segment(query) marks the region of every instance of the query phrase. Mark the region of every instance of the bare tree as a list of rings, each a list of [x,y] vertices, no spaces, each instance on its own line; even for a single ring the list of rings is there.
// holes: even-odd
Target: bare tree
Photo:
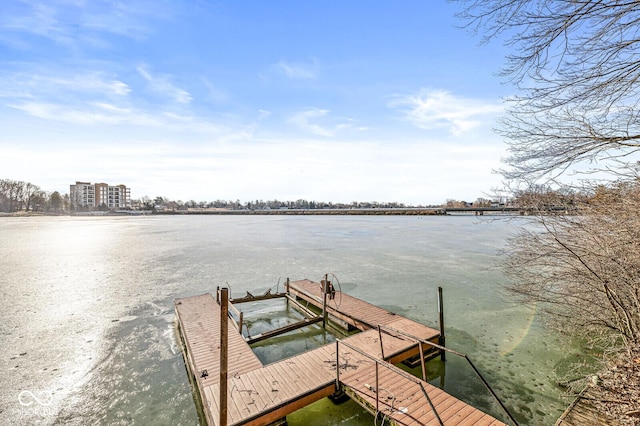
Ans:
[[[550,324],[573,335],[578,334],[610,354],[599,374],[603,381],[597,390],[602,400],[594,402],[599,409],[612,415],[623,424],[636,424],[640,391],[640,193],[638,173],[640,140],[640,1],[610,0],[460,0],[466,7],[461,15],[469,28],[483,34],[483,42],[503,37],[510,51],[502,75],[517,87],[519,94],[507,100],[508,110],[497,131],[505,137],[510,154],[502,172],[511,187],[525,186],[525,191],[516,194],[520,201],[536,206],[549,202],[548,183],[559,184],[557,177],[569,171],[580,173],[600,172],[598,178],[607,174],[610,180],[605,186],[585,180],[580,194],[560,189],[561,197],[551,197],[554,203],[571,203],[571,214],[557,215],[541,214],[509,241],[505,271],[512,277],[510,293],[526,303],[536,303]]]
[[[640,343],[640,211],[637,207],[640,199],[640,188],[637,184],[621,183],[614,188],[601,190],[595,202],[593,197],[580,203],[580,214],[556,216],[539,216],[537,223],[543,226],[525,227],[515,236],[510,244],[506,270],[513,280],[509,290],[527,302],[537,302],[538,307],[555,318],[552,324],[572,334],[579,333],[590,341],[611,348],[630,347]],[[601,339],[608,339],[604,345]]]
[[[0,210],[7,212],[15,212],[21,209],[24,204],[24,197],[25,183],[21,181],[17,181],[9,179],[0,179]]]
[[[22,186],[22,201],[24,205],[27,212],[34,207],[34,202],[42,202],[42,191],[40,187],[34,184],[27,182],[21,182]]]
[[[576,197],[577,214],[552,216],[543,214],[535,218],[531,226],[522,227],[512,238],[507,248],[505,271],[511,278],[508,290],[519,300],[529,304],[535,303],[548,325],[574,337],[578,336],[598,352],[603,354],[600,370],[593,376],[593,367],[584,370],[582,362],[576,362],[569,371],[572,380],[567,383],[571,392],[579,392],[584,385],[594,386],[596,398],[592,402],[598,410],[608,414],[624,425],[637,425],[638,403],[640,396],[640,210],[640,186],[638,181],[625,181],[608,187],[600,186],[589,197]],[[575,374],[587,374],[587,378],[577,379]]]
[[[621,170],[636,160],[640,144],[639,84],[640,80],[640,1],[548,0],[460,0],[466,7],[461,14],[468,28],[483,34],[483,41],[504,37],[510,50],[502,75],[518,87],[520,94],[508,100],[509,108],[498,131],[506,138],[510,154],[506,161],[508,167],[501,172],[509,179],[523,179],[554,178],[569,169],[578,169],[582,171]]]
[[[549,199],[548,184],[553,184],[562,196],[552,198],[554,203],[571,203],[571,214],[557,215],[541,214],[509,241],[505,270],[511,277],[510,293],[526,303],[536,303],[550,324],[573,335],[578,334],[618,359],[606,358],[600,375],[605,381],[597,390],[602,397],[598,407],[614,416],[624,424],[634,424],[640,398],[639,366],[640,356],[640,180],[638,176],[640,146],[640,1],[609,0],[459,0],[466,7],[461,14],[468,28],[483,34],[483,42],[503,38],[510,51],[502,75],[516,86],[518,94],[508,100],[508,110],[497,131],[505,137],[510,153],[503,174],[511,187],[526,187],[516,198],[531,205],[544,205]],[[557,178],[568,171],[608,177],[605,186],[585,179],[580,192],[565,191]]]
[[[525,184],[525,190],[515,194],[522,202],[534,205],[571,202],[572,210],[580,213],[570,216],[539,216],[535,230],[526,229],[510,242],[507,270],[514,276],[513,292],[529,301],[539,301],[559,318],[570,320],[572,330],[590,333],[595,327],[628,344],[640,342],[639,292],[640,272],[637,231],[640,227],[640,187],[636,172],[640,146],[640,2],[608,0],[461,0],[466,9],[460,14],[468,27],[483,35],[484,42],[503,37],[510,50],[502,74],[518,88],[518,95],[509,100],[509,109],[498,130],[505,136],[511,156],[506,159],[507,168],[502,171],[512,187]],[[585,172],[602,171],[611,173],[610,186],[585,188],[583,192],[593,195],[586,201],[565,189],[550,192],[545,184],[569,170]]]

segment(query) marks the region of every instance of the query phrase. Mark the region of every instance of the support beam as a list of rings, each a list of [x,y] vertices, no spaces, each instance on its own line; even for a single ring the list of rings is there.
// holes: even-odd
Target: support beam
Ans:
[[[250,337],[245,339],[247,343],[251,344],[273,337],[295,330],[301,328],[314,324],[323,320],[323,317],[316,317],[314,318],[308,319],[273,330]]]
[[[230,302],[236,304],[251,302],[256,301],[267,300],[286,297],[288,295],[285,293],[264,293],[266,294],[256,296],[250,293],[245,296],[240,298],[236,298],[230,299]]]

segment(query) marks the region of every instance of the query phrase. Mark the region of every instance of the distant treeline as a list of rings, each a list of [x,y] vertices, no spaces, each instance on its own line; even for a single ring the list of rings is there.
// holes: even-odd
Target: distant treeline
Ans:
[[[356,201],[349,203],[339,203],[319,201],[312,201],[301,199],[294,201],[266,200],[257,200],[242,203],[240,200],[218,200],[210,202],[206,201],[196,202],[194,199],[186,202],[179,200],[175,202],[164,197],[158,197],[151,199],[146,196],[141,199],[132,201],[132,206],[147,209],[154,209],[158,211],[173,211],[193,209],[217,209],[254,211],[259,210],[263,211],[288,209],[289,210],[320,210],[343,209],[391,209],[435,207],[438,206],[413,206],[395,202],[362,202]]]
[[[19,181],[8,179],[0,179],[0,212],[7,213],[12,213],[20,211],[33,212],[61,213],[68,210],[69,202],[69,198],[68,194],[62,195],[56,191],[49,193],[43,190],[37,185],[27,182]]]
[[[371,214],[381,214],[385,210],[407,210],[409,214],[417,214],[411,210],[419,209],[479,207],[519,207],[533,209],[539,207],[543,210],[551,206],[570,206],[577,202],[583,202],[597,197],[604,187],[598,187],[594,193],[567,191],[560,192],[545,186],[532,186],[524,190],[514,191],[508,196],[501,195],[491,198],[479,198],[472,202],[449,199],[439,205],[409,205],[398,202],[358,201],[347,203],[340,203],[299,199],[295,201],[267,200],[259,200],[243,202],[239,200],[191,201],[174,200],[161,196],[153,198],[146,196],[132,200],[129,209],[152,211],[156,213],[164,213],[193,211],[199,209],[208,211],[215,209],[239,212],[298,211],[320,211],[355,210],[361,211],[372,210]],[[0,213],[35,212],[58,214],[74,211],[69,194],[61,194],[57,191],[49,192],[42,190],[40,186],[27,182],[8,179],[0,179]],[[109,210],[103,206],[94,208],[98,210]],[[82,207],[81,211],[88,211],[92,208]]]

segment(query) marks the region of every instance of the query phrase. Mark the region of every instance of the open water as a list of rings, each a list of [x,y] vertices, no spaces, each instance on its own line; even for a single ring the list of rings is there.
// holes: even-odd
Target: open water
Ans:
[[[232,296],[282,289],[285,278],[320,280],[325,272],[335,273],[344,292],[437,328],[437,286],[443,286],[447,347],[468,354],[522,424],[553,424],[567,402],[555,383],[568,360],[580,355],[577,349],[541,328],[534,309],[511,303],[502,296],[506,279],[496,265],[508,236],[518,221],[482,221],[470,216],[427,217],[325,216],[157,216],[149,217],[0,217],[0,424],[136,424],[197,425],[198,419],[175,330],[173,299],[215,291],[216,286],[230,286]],[[506,419],[465,362],[449,354],[446,365],[435,359],[428,367],[432,384],[443,384],[446,391],[498,417]],[[325,399],[288,417],[289,425],[373,425],[374,418],[351,402],[337,406]],[[277,360],[336,339],[315,327],[255,347],[264,363]],[[297,315],[280,302],[244,305],[252,333],[290,321]]]

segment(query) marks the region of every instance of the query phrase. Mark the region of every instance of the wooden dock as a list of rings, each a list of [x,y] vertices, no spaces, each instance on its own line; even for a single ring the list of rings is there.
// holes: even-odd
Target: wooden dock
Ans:
[[[338,292],[326,308],[331,317],[364,331],[328,345],[267,365],[262,365],[237,329],[229,327],[227,402],[227,425],[268,425],[283,419],[289,414],[327,396],[343,392],[374,414],[394,425],[504,425],[500,421],[472,407],[432,385],[392,365],[425,354],[428,341],[438,342],[438,331],[352,297]],[[204,421],[208,425],[220,426],[220,306],[211,294],[175,300],[175,306],[186,365]],[[289,301],[302,300],[317,307],[323,302],[320,284],[307,280],[288,283]]]

